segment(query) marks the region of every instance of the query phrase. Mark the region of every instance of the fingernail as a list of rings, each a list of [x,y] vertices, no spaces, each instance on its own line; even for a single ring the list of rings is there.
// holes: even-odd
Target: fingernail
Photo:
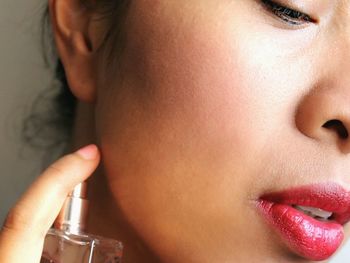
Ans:
[[[83,158],[87,160],[92,160],[96,158],[97,152],[97,146],[95,144],[91,144],[82,148],[75,152],[78,154]]]

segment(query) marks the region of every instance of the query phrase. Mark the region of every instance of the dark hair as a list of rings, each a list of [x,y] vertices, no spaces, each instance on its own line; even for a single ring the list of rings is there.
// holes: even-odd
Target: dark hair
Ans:
[[[37,150],[44,150],[43,161],[44,166],[51,162],[60,155],[64,154],[72,136],[77,101],[76,97],[72,94],[67,81],[64,67],[58,55],[54,44],[49,15],[49,11],[48,6],[44,6],[43,15],[41,21],[41,41],[45,66],[53,72],[52,81],[49,88],[38,94],[31,107],[29,114],[24,118],[21,136],[26,145]],[[81,6],[87,10],[97,13],[99,18],[107,20],[108,27],[100,49],[110,53],[119,49],[122,43],[123,22],[129,5],[130,0],[102,0],[96,1],[84,0],[80,0]]]

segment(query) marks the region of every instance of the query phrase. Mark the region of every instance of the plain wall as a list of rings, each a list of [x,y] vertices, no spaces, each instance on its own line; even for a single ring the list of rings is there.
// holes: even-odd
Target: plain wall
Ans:
[[[40,164],[43,153],[26,147],[21,141],[21,132],[23,120],[26,114],[30,112],[33,101],[40,91],[48,87],[49,73],[45,68],[41,54],[40,39],[40,18],[43,5],[46,1],[38,0],[28,0],[24,1],[8,0],[0,0],[0,101],[0,130],[1,134],[0,141],[0,161],[2,169],[0,180],[0,198],[1,202],[0,211],[0,221],[1,223],[7,211],[28,185],[40,171]]]
[[[2,170],[0,178],[0,222],[2,222],[8,210],[14,203],[29,184],[41,170],[41,163],[43,152],[29,149],[20,141],[20,136],[21,126],[25,114],[29,112],[34,99],[40,91],[48,87],[50,77],[50,73],[45,67],[41,56],[40,37],[40,22],[42,7],[45,1],[41,0],[28,0],[24,1],[8,0],[0,0],[0,83],[1,87],[0,92],[0,129],[1,133],[0,142],[0,159]],[[348,242],[338,254],[333,258],[332,263],[343,263],[350,262],[350,242]]]

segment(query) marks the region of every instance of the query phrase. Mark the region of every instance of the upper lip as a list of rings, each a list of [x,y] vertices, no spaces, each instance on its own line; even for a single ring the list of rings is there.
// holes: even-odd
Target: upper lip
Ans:
[[[291,205],[307,206],[312,207],[319,208],[326,211],[332,212],[333,214],[330,219],[342,225],[350,221],[350,192],[340,185],[333,182],[323,183],[296,187],[285,190],[275,192],[267,193],[261,196],[260,199],[276,203]]]

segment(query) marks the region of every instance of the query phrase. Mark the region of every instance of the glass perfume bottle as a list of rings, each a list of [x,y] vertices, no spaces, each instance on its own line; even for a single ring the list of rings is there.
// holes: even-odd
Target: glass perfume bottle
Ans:
[[[85,182],[75,187],[75,189],[68,196],[53,226],[46,235],[42,257],[40,263],[120,263],[121,261],[123,249],[123,245],[120,241],[89,234],[85,233],[85,226],[87,217],[88,201],[86,198],[87,183]]]

